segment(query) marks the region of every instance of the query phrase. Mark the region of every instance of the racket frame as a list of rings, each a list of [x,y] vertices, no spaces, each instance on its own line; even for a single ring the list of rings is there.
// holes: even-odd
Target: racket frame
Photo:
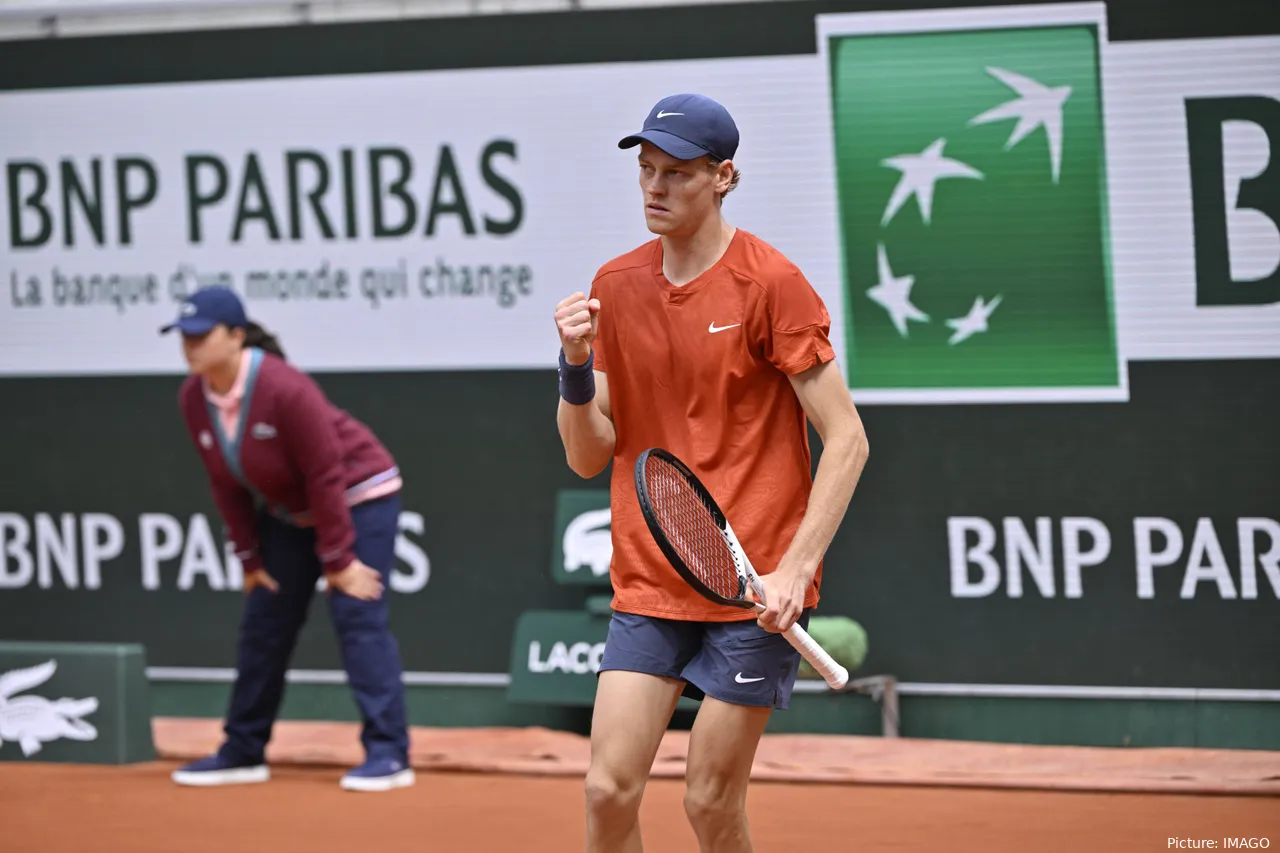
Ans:
[[[656,543],[670,564],[687,583],[709,600],[723,605],[761,612],[767,609],[762,582],[723,511],[705,486],[689,467],[669,451],[659,447],[652,447],[642,452],[637,459],[634,475],[637,496],[647,525]],[[653,508],[645,475],[646,464],[650,456],[659,459],[675,468],[693,490],[726,541],[737,570],[743,598],[729,599],[709,588],[686,564],[664,532]],[[781,634],[823,678],[832,690],[844,689],[849,677],[847,669],[832,658],[807,632],[797,621]],[[748,584],[755,597],[754,601],[745,597]]]

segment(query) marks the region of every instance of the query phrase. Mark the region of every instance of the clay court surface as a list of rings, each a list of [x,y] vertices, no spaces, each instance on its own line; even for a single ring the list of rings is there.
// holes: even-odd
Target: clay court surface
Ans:
[[[168,775],[185,758],[203,753],[218,741],[217,721],[156,720],[157,762],[122,767],[0,762],[0,851],[7,853],[366,853],[499,853],[571,853],[584,850],[582,787],[587,742],[576,735],[542,730],[413,730],[417,786],[387,793],[351,793],[337,787],[342,770],[359,756],[350,724],[281,724],[268,754],[275,767],[267,784],[207,789],[176,787]],[[1280,753],[1193,749],[1101,750],[872,738],[767,736],[758,754],[748,806],[757,851],[925,851],[929,853],[1169,850],[1169,839],[1217,840],[1236,836],[1265,838],[1280,850]],[[682,807],[685,733],[668,732],[641,810],[648,853],[697,853]]]
[[[0,812],[3,816],[3,850],[13,853],[90,853],[95,850],[140,853],[322,853],[326,851],[399,851],[565,853],[584,849],[579,779],[448,772],[420,774],[416,787],[383,794],[353,794],[337,788],[339,768],[285,767],[268,784],[207,790],[178,788],[166,778],[173,764],[159,763],[122,768],[0,765]],[[821,783],[757,783],[748,801],[758,851],[1020,851],[1165,851],[1169,836],[1219,839],[1228,835],[1264,835],[1280,847],[1280,799],[1255,796],[1208,796],[862,786]],[[642,812],[646,849],[656,853],[698,850],[681,812],[682,782],[665,778],[650,784]]]

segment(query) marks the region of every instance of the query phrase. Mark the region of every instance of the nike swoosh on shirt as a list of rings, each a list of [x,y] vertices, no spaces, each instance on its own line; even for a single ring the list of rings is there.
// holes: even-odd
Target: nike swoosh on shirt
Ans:
[[[713,320],[709,325],[708,331],[712,334],[742,325],[740,323],[717,327]]]

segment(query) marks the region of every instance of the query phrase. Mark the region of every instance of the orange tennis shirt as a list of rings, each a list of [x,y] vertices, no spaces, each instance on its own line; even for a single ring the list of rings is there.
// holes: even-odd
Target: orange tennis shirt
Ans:
[[[710,269],[684,286],[673,286],[662,273],[662,241],[655,239],[601,267],[593,282],[590,297],[600,299],[594,368],[606,374],[617,440],[611,476],[612,608],[619,611],[680,620],[725,621],[755,618],[755,613],[706,600],[677,574],[658,548],[642,517],[634,485],[634,467],[639,454],[653,446],[666,448],[687,464],[715,496],[759,575],[775,570],[805,514],[812,483],[807,417],[787,377],[835,358],[829,339],[830,318],[822,300],[798,268],[773,246],[739,228],[722,258]],[[806,608],[818,603],[822,569],[820,565],[805,599]]]

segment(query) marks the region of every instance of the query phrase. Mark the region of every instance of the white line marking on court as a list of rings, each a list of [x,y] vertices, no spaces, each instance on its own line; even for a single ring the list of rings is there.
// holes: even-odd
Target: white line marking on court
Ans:
[[[960,684],[899,682],[896,687],[898,695],[919,696],[944,696],[974,698],[1093,699],[1130,700],[1235,701],[1280,702],[1280,690],[1138,687],[1120,686],[1046,685],[988,684]],[[825,683],[807,680],[796,684],[795,692],[821,693],[829,690]]]
[[[945,696],[975,698],[1095,699],[1280,702],[1280,690],[1056,685],[973,684],[899,682],[896,687],[899,695],[916,696]],[[404,672],[402,681],[409,686],[431,686],[508,687],[512,678],[506,673],[426,672]],[[229,683],[235,679],[234,668],[166,667],[147,667],[146,674],[150,680],[160,682],[196,682]],[[346,684],[344,671],[290,669],[286,675],[287,682],[302,684]],[[824,681],[802,680],[796,683],[795,693],[821,693],[831,691]]]
[[[510,675],[503,673],[404,672],[402,681],[408,686],[452,686],[507,687],[510,682]],[[147,667],[146,674],[151,681],[231,683],[235,677],[235,670],[230,668],[166,667]],[[289,669],[286,674],[286,682],[302,684],[345,684],[347,680],[345,672],[338,670],[311,670]]]

